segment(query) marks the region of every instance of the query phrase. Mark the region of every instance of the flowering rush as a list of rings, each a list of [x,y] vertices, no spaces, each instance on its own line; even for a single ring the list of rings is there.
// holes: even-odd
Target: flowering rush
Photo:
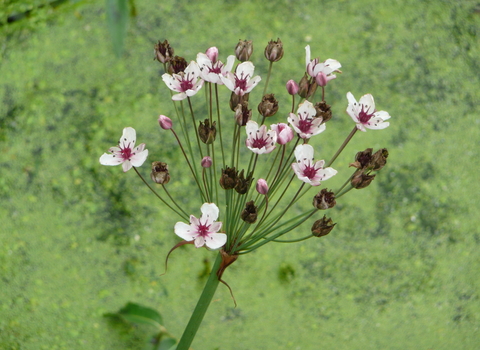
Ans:
[[[328,179],[337,174],[337,171],[331,167],[323,168],[325,163],[323,159],[314,163],[314,150],[312,146],[307,144],[299,145],[295,148],[295,157],[297,162],[292,164],[292,168],[299,179],[313,186],[317,186],[320,185],[321,181]]]
[[[236,69],[235,73],[229,72],[224,76],[220,77],[227,88],[239,96],[243,96],[247,93],[250,93],[257,84],[261,81],[261,77],[257,76],[253,77],[254,69],[255,68],[252,62],[247,61],[238,65]]]
[[[298,109],[296,114],[290,112],[288,119],[289,122],[300,137],[304,139],[309,138],[322,132],[326,129],[326,125],[322,124],[323,120],[322,118],[315,118],[316,112],[315,108],[312,103],[307,100],[303,103],[302,103]]]
[[[228,56],[226,65],[217,60],[218,56],[218,49],[215,47],[211,47],[204,53],[197,53],[197,62],[201,70],[201,78],[205,81],[221,85],[224,85],[221,77],[227,75],[231,70],[235,61],[235,56],[233,55]]]
[[[246,125],[246,131],[247,135],[246,146],[253,152],[259,154],[269,153],[273,151],[276,146],[275,144],[277,140],[277,133],[272,130],[267,130],[266,126],[262,125],[259,129],[257,122],[249,120]]]
[[[310,46],[308,44],[305,48],[306,52],[306,68],[307,72],[311,77],[315,79],[318,75],[322,75],[322,79],[325,79],[325,85],[327,81],[337,78],[335,77],[337,76],[331,73],[335,72],[339,72],[341,65],[337,60],[332,59],[328,59],[324,62],[320,62],[318,58],[311,60]]]
[[[199,66],[195,61],[191,61],[187,67],[184,72],[180,72],[179,74],[175,74],[171,75],[167,73],[163,74],[162,77],[168,88],[179,93],[172,96],[172,100],[178,101],[194,95],[200,90],[203,85],[204,81],[200,77],[201,72]]]
[[[371,129],[383,129],[389,126],[389,122],[385,122],[386,119],[387,121],[390,117],[389,113],[385,111],[376,111],[373,97],[371,94],[367,94],[361,97],[358,103],[351,92],[348,92],[346,96],[348,100],[347,112],[356,124],[357,128],[362,131],[366,132],[366,128]]]
[[[187,241],[194,241],[195,246],[199,248],[205,245],[212,249],[217,249],[225,245],[227,239],[227,235],[223,233],[218,233],[222,226],[222,222],[216,222],[219,215],[219,208],[213,203],[204,203],[201,208],[202,215],[200,219],[198,219],[192,215],[190,217],[190,224],[179,222],[176,223],[174,228],[175,234]]]
[[[119,141],[118,147],[111,147],[109,150],[110,154],[104,153],[99,160],[102,165],[114,166],[122,163],[123,171],[126,172],[132,168],[132,166],[139,167],[144,163],[148,155],[148,151],[143,143],[136,147],[135,148],[136,136],[136,130],[130,127],[123,128],[123,134]]]

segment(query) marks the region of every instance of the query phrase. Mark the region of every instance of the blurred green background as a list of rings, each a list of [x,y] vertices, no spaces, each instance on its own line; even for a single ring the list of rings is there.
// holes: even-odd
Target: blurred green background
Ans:
[[[357,98],[366,93],[374,94],[378,108],[392,115],[388,129],[357,134],[336,163],[335,169],[345,172],[355,153],[368,147],[390,149],[389,162],[369,188],[345,196],[330,214],[338,225],[328,237],[296,244],[267,246],[238,260],[223,276],[233,289],[239,307],[234,308],[228,290],[221,285],[193,345],[194,349],[477,349],[480,343],[479,292],[480,256],[478,158],[479,139],[480,3],[473,1],[366,0],[358,1],[251,1],[211,0],[203,2],[179,1],[130,1],[124,52],[118,49],[122,39],[117,36],[115,49],[108,28],[106,3],[91,1],[58,1],[52,6],[42,1],[0,1],[0,216],[0,349],[143,349],[151,334],[143,327],[117,329],[102,314],[115,311],[130,301],[157,309],[163,316],[167,329],[179,338],[200,293],[214,253],[187,247],[172,254],[167,275],[162,276],[166,253],[179,240],[172,232],[176,221],[130,171],[124,174],[119,167],[103,167],[97,162],[100,155],[116,143],[124,126],[136,128],[139,142],[146,142],[150,159],[169,162],[172,178],[169,188],[195,216],[202,202],[192,197],[190,180],[184,176],[184,164],[175,165],[179,155],[173,140],[156,125],[158,114],[174,115],[169,92],[161,80],[162,68],[152,57],[155,41],[169,39],[177,54],[191,60],[211,46],[217,46],[224,61],[240,39],[253,40],[256,72],[265,77],[268,66],[262,52],[269,39],[282,38],[286,55],[274,68],[271,89],[284,105],[271,122],[283,122],[289,107],[284,85],[290,78],[298,81],[304,72],[305,46],[310,43],[313,57],[334,58],[342,63],[342,74],[328,86],[327,100],[335,114],[326,131],[315,139],[316,147],[329,158],[354,125],[346,113],[346,92],[351,91]],[[307,223],[292,236],[303,236],[312,223]],[[264,81],[251,95],[258,101]],[[230,94],[221,88],[225,102]],[[140,170],[148,175],[147,165]]]

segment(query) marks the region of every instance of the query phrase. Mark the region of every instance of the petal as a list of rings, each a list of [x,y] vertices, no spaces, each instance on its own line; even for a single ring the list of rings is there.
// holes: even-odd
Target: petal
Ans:
[[[118,157],[113,154],[104,153],[100,158],[99,160],[101,165],[113,166],[121,164],[124,160],[120,157]]]
[[[330,178],[337,174],[337,171],[334,169],[330,167],[329,167],[322,170],[322,180],[325,180]]]
[[[204,67],[205,66],[210,67],[212,66],[212,62],[211,61],[205,53],[198,53],[197,56],[197,62],[200,67]]]
[[[190,74],[190,76],[193,75],[194,77],[198,77],[200,74],[200,68],[196,61],[191,61],[190,63],[185,70],[185,75]]]
[[[306,52],[306,67],[308,67],[308,65],[310,62],[311,53],[310,51],[310,47],[308,44],[305,48]]]
[[[374,117],[378,117],[385,121],[386,120],[390,119],[391,116],[390,116],[388,112],[384,111],[379,111],[374,113]]]
[[[197,236],[194,243],[196,248],[198,248],[202,247],[205,243],[205,241],[204,237],[200,236]]]
[[[248,75],[249,78],[253,77],[254,70],[254,66],[252,62],[248,61],[242,63],[237,66],[236,73],[237,77],[240,77],[242,74],[243,72],[243,77],[245,77]]]
[[[133,148],[136,141],[136,130],[130,127],[127,127],[123,129],[123,133],[122,137],[119,141],[119,144],[129,145],[131,149],[132,148]]]
[[[327,75],[332,73],[332,72],[341,68],[341,64],[336,60],[332,59],[327,59],[324,63],[325,67],[323,71],[327,74]]]
[[[254,121],[251,120],[246,123],[246,132],[248,137],[251,134],[255,134],[259,129],[258,124]]]
[[[220,76],[221,79],[224,84],[230,91],[234,91],[235,89],[235,82],[233,73],[229,72],[228,73],[228,74],[224,76]]]
[[[126,172],[132,168],[132,162],[129,160],[125,160],[122,165],[123,171]]]
[[[389,122],[385,122],[380,118],[373,118],[369,120],[368,123],[364,124],[365,128],[372,129],[383,129],[388,127],[389,126]]]
[[[172,100],[177,101],[183,100],[187,98],[187,94],[184,92],[182,92],[178,94],[172,96]]]
[[[364,106],[364,111],[368,113],[372,113],[375,109],[375,105],[373,97],[371,94],[366,94],[360,98],[359,104]]]
[[[231,55],[227,57],[227,62],[225,66],[224,67],[225,72],[230,72],[232,70],[235,60],[235,56],[233,55]]]
[[[168,88],[174,91],[179,91],[178,81],[172,77],[172,75],[166,73],[162,75],[162,80],[164,81]]]
[[[226,244],[227,239],[227,235],[223,233],[214,233],[205,238],[205,244],[211,249],[217,249],[221,247]]]
[[[216,233],[220,230],[222,226],[222,222],[215,222],[211,224],[209,228],[209,231],[211,234]]]
[[[260,76],[256,76],[248,82],[247,87],[245,91],[245,93],[247,93],[251,92],[256,85],[261,81],[261,77]]]
[[[305,160],[309,160],[309,161],[313,160],[314,150],[312,146],[308,144],[301,144],[303,145],[298,145],[295,149],[295,158],[299,161],[303,162]]]
[[[192,233],[192,226],[182,222],[177,222],[174,227],[174,231],[178,236],[187,241],[193,241],[195,235],[196,234]]]
[[[148,154],[148,150],[144,150],[142,151],[137,153],[133,156],[130,159],[132,165],[136,167],[140,167],[145,161],[147,158]]]
[[[213,203],[204,203],[201,208],[202,215],[202,219],[207,219],[210,224],[214,221],[216,221],[219,215],[219,208]]]

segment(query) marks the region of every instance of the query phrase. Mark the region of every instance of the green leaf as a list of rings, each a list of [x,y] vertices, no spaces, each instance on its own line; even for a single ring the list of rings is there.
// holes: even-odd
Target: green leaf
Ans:
[[[129,302],[126,306],[120,309],[118,313],[110,314],[105,315],[108,316],[115,316],[120,318],[128,323],[147,324],[153,326],[157,329],[161,331],[163,330],[163,320],[160,314],[156,310],[137,304]]]
[[[109,30],[111,37],[114,51],[117,57],[120,57],[123,52],[124,47],[124,43],[127,31],[129,14],[128,7],[128,0],[106,0],[106,9],[108,30]]]
[[[167,339],[163,339],[159,345],[156,350],[175,350],[177,341],[173,338],[165,338]]]

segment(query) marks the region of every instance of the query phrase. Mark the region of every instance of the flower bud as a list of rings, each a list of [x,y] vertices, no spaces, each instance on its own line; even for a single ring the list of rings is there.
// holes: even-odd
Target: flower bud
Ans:
[[[316,111],[316,113],[315,117],[318,118],[322,118],[322,124],[326,123],[328,121],[332,118],[331,106],[327,104],[326,104],[325,100],[315,104],[314,107]]]
[[[262,97],[262,100],[258,106],[258,110],[261,115],[265,117],[269,117],[274,115],[278,110],[279,106],[278,105],[278,101],[275,99],[274,94],[267,94]]]
[[[379,150],[373,154],[370,164],[373,170],[377,171],[381,169],[385,166],[389,154],[387,149],[385,148],[384,148]]]
[[[158,121],[161,128],[165,130],[171,129],[173,124],[171,119],[163,115],[160,115]]]
[[[357,153],[355,157],[355,161],[354,163],[350,163],[349,165],[358,169],[366,169],[367,167],[370,163],[372,159],[372,148],[368,148],[365,150]]]
[[[235,51],[235,55],[238,60],[242,62],[248,61],[250,58],[253,52],[253,44],[251,40],[250,41],[244,40],[239,40],[238,44],[236,46]]]
[[[257,192],[263,195],[265,195],[267,194],[269,189],[268,186],[268,185],[265,179],[260,179],[257,181],[256,188]]]
[[[169,74],[178,74],[182,72],[184,72],[188,65],[187,61],[182,57],[178,56],[174,56],[173,58],[168,61],[168,69],[167,69]]]
[[[313,235],[317,237],[321,237],[329,234],[336,224],[337,223],[333,223],[333,221],[331,218],[327,218],[325,214],[322,219],[316,221],[313,225],[311,229]]]
[[[231,167],[227,167],[224,169],[222,169],[222,174],[219,181],[222,188],[226,190],[235,188],[237,181],[237,172],[235,168],[236,167],[229,168]]]
[[[271,62],[276,62],[280,60],[283,56],[284,52],[283,48],[283,44],[279,38],[278,37],[277,41],[270,41],[266,47],[264,52],[266,59],[270,61]]]
[[[293,139],[294,135],[293,131],[287,124],[283,123],[279,123],[277,124],[273,124],[270,126],[272,130],[276,132],[277,136],[277,143],[281,145],[283,145],[289,142]]]
[[[299,85],[293,80],[289,80],[286,84],[286,88],[289,94],[293,96],[297,94],[299,90]]]
[[[152,163],[151,177],[152,181],[153,181],[158,184],[167,184],[170,180],[170,176],[168,170],[168,166],[166,163],[157,161]]]
[[[229,101],[229,105],[231,109],[231,110],[235,112],[236,108],[237,108],[238,104],[242,104],[244,102],[248,102],[249,98],[249,93],[247,93],[242,96],[240,96],[232,92],[231,95],[231,97]]]
[[[249,201],[248,203],[247,201],[245,208],[242,212],[240,216],[242,220],[246,222],[251,224],[255,222],[257,219],[257,208],[254,204],[254,201]]]
[[[205,119],[205,121],[204,122],[200,122],[199,126],[198,131],[199,136],[203,143],[207,144],[211,144],[214,142],[216,135],[216,122],[214,122],[210,127],[210,123],[209,119]]]
[[[212,163],[212,161],[211,157],[207,156],[203,157],[203,158],[201,162],[201,166],[204,168],[208,168],[211,167]]]
[[[238,125],[241,126],[245,126],[252,116],[252,112],[251,108],[249,111],[248,106],[248,101],[244,101],[235,108],[235,119]]]
[[[313,206],[320,210],[325,210],[333,207],[336,205],[335,196],[333,192],[329,191],[326,189],[322,189],[318,194],[314,196],[313,201]]]
[[[327,84],[328,80],[326,74],[324,72],[320,72],[316,75],[315,80],[318,86],[325,87]]]
[[[212,62],[212,64],[216,63],[218,59],[218,49],[215,47],[211,47],[206,51],[206,55]]]
[[[370,185],[370,184],[373,180],[375,177],[375,175],[370,175],[363,172],[365,171],[361,169],[356,171],[351,180],[351,184],[354,188],[358,189],[362,189]]]
[[[166,62],[170,61],[173,56],[174,52],[174,50],[169,44],[168,40],[165,40],[163,43],[159,41],[158,42],[155,46],[154,51],[155,56],[154,59],[155,59],[162,63],[166,63]]]
[[[307,99],[313,95],[315,93],[317,86],[316,82],[310,82],[309,76],[305,73],[301,80],[300,79],[298,95],[303,98]]]
[[[234,188],[236,192],[240,194],[244,194],[248,192],[250,185],[252,181],[253,172],[251,172],[245,179],[244,174],[244,170],[241,170],[237,177],[236,182],[235,188]]]

